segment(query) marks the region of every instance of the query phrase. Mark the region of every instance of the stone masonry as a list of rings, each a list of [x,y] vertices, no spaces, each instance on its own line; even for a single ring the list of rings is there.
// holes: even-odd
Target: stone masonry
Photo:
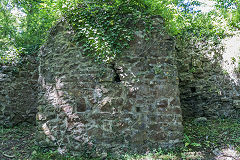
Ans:
[[[155,148],[164,147],[170,147],[180,143],[182,139],[182,133],[183,129],[178,86],[178,75],[174,58],[174,40],[163,31],[162,19],[155,19],[158,28],[158,32],[153,32],[151,40],[145,41],[140,31],[137,31],[135,41],[131,42],[131,47],[127,50],[113,62],[109,64],[98,64],[88,57],[84,55],[81,46],[76,46],[71,42],[72,32],[66,30],[66,23],[60,23],[56,27],[47,43],[41,48],[39,69],[40,73],[39,82],[41,85],[41,91],[39,91],[39,104],[37,118],[39,129],[38,140],[41,145],[49,145],[56,146],[61,152],[82,153],[91,150],[101,153],[102,151],[123,152],[130,150],[140,152]]]
[[[38,84],[38,76],[37,67],[38,65],[36,61],[33,56],[29,56],[24,58],[22,63],[15,66],[0,66],[0,124],[5,126],[10,127],[19,123],[24,122],[28,122],[33,123],[35,122],[35,118],[37,111],[37,106]]]

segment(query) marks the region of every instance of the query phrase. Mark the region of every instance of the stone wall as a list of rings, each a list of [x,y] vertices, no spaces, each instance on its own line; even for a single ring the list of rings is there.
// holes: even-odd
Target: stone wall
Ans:
[[[173,146],[181,142],[183,129],[178,86],[178,75],[175,62],[174,41],[163,31],[162,19],[155,19],[158,33],[154,31],[150,41],[145,41],[142,35],[141,31],[136,32],[136,37],[135,41],[131,42],[131,47],[110,64],[98,64],[88,57],[83,55],[82,46],[76,46],[70,41],[72,37],[72,32],[66,30],[66,24],[60,23],[56,27],[47,43],[41,48],[40,57],[40,65],[39,69],[40,73],[39,81],[41,85],[41,90],[39,94],[39,104],[37,117],[39,129],[38,140],[41,145],[52,145],[58,147],[60,152],[68,151],[82,153],[92,150],[96,150],[96,153],[104,151],[123,152],[132,150],[140,152],[159,147],[168,147]]]
[[[24,58],[21,64],[9,66],[0,66],[0,125],[4,125],[8,127],[15,125],[21,122],[26,122],[35,123],[35,116],[37,112],[37,103],[36,105],[37,100],[38,78],[37,63],[33,56]]]
[[[180,90],[181,107],[183,111],[183,118],[196,117],[207,117],[211,118],[222,117],[235,117],[239,116],[239,111],[240,107],[239,103],[240,95],[239,97],[240,90],[239,85],[238,78],[233,79],[230,72],[225,69],[224,65],[233,66],[231,60],[225,61],[227,56],[230,60],[232,52],[227,52],[229,46],[221,42],[217,43],[213,41],[200,41],[192,39],[193,40],[187,41],[178,42],[176,48],[177,49],[178,69],[180,82],[179,86]],[[235,57],[237,60],[240,53],[240,48],[238,52]],[[236,42],[235,39],[231,44]]]
[[[77,46],[71,41],[74,34],[65,22],[61,22],[52,29],[48,40],[39,53],[39,64],[33,56],[24,57],[22,63],[14,66],[0,66],[0,125],[11,126],[25,121],[34,122],[37,112],[38,131],[37,138],[40,145],[53,146],[57,147],[59,152],[84,153],[88,152],[99,153],[110,151],[115,152],[135,151],[140,152],[160,147],[171,147],[182,142],[182,109],[184,118],[195,117],[238,117],[240,109],[240,58],[240,35],[228,37],[221,44],[213,41],[201,41],[195,40],[176,42],[163,30],[163,22],[159,17],[154,20],[156,30],[152,34],[149,41],[144,40],[143,32],[136,28],[135,40],[131,42],[131,47],[118,56],[111,64],[99,64],[84,54],[82,46]]]
[[[82,46],[77,46],[71,41],[74,34],[65,22],[61,22],[52,29],[48,40],[39,53],[39,63],[31,56],[24,57],[22,63],[15,66],[0,66],[0,125],[11,126],[25,121],[34,122],[37,112],[38,131],[37,138],[40,145],[53,146],[57,147],[59,152],[84,153],[88,152],[95,153],[100,153],[108,151],[116,152],[135,151],[140,152],[159,147],[171,147],[182,142],[182,109],[184,118],[195,117],[207,117],[211,118],[222,117],[238,117],[240,109],[240,58],[240,35],[228,37],[222,42],[192,40],[188,41],[175,42],[163,29],[163,22],[159,17],[154,20],[156,30],[152,32],[149,42],[145,40],[142,31],[136,28],[135,40],[131,42],[131,47],[118,56],[111,64],[99,64],[84,54]]]

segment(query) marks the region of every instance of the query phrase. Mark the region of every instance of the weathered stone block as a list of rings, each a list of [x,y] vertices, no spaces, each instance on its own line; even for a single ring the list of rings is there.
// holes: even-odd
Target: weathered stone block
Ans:
[[[233,103],[235,108],[240,109],[240,100],[234,100]]]
[[[3,125],[13,126],[14,125],[22,122],[27,121],[31,123],[35,123],[35,115],[37,111],[37,107],[38,85],[38,76],[32,76],[36,75],[37,69],[37,63],[29,63],[29,59],[32,59],[32,57],[24,57],[22,64],[18,64],[15,66],[0,66],[0,81],[1,85],[0,92],[0,109],[1,111],[0,116],[4,117],[0,120],[0,124]]]

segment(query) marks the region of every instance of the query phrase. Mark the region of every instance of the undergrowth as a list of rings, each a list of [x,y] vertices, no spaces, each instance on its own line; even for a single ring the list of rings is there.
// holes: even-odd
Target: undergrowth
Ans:
[[[215,149],[219,150],[229,148],[236,151],[240,152],[240,121],[236,119],[218,119],[214,120],[209,120],[206,122],[200,123],[196,123],[192,120],[187,120],[184,124],[184,135],[183,146],[173,149],[168,150],[159,148],[158,150],[149,151],[145,154],[132,154],[118,155],[122,158],[117,159],[130,160],[157,159],[175,160],[184,159],[212,159],[216,156],[213,153]],[[11,129],[0,127],[0,159],[6,159],[6,156],[10,156],[14,159],[20,159],[43,160],[85,160],[89,159],[93,160],[110,159],[115,159],[110,155],[106,155],[103,157],[92,158],[87,155],[81,157],[68,155],[61,155],[56,151],[52,150],[48,148],[42,148],[34,144],[35,127],[29,126],[23,125],[25,126],[19,126]]]
[[[194,142],[198,144],[200,145],[198,146],[191,145],[193,146],[189,149],[195,149],[199,146],[199,149],[210,150],[214,150],[212,149],[219,148],[233,146],[240,152],[240,120],[234,119],[236,120],[230,119],[219,119],[215,120],[212,120],[202,124],[196,124],[190,120],[184,123],[185,129],[184,131],[186,136],[188,136],[188,138],[192,143]],[[190,141],[188,141],[185,137],[185,144]]]

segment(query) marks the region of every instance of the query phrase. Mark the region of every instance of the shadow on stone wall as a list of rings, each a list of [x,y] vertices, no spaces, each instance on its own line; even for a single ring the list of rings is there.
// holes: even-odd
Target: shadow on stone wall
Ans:
[[[23,57],[21,64],[14,65],[10,66],[0,66],[0,124],[9,127],[13,126],[19,123],[24,122],[35,123],[35,116],[37,112],[37,106],[38,84],[38,64],[35,58],[37,56],[29,56]]]
[[[239,117],[240,102],[240,98],[239,93],[240,93],[239,82],[236,71],[237,65],[238,62],[233,63],[233,57],[239,61],[240,51],[239,49],[240,39],[238,35],[234,35],[233,37],[228,37],[224,39],[220,42],[208,41],[199,41],[192,39],[189,41],[182,41],[177,43],[176,50],[177,50],[178,68],[180,82],[179,86],[180,90],[181,107],[183,111],[183,118],[198,117],[207,117],[211,118],[222,117]],[[238,49],[235,49],[237,45]]]

